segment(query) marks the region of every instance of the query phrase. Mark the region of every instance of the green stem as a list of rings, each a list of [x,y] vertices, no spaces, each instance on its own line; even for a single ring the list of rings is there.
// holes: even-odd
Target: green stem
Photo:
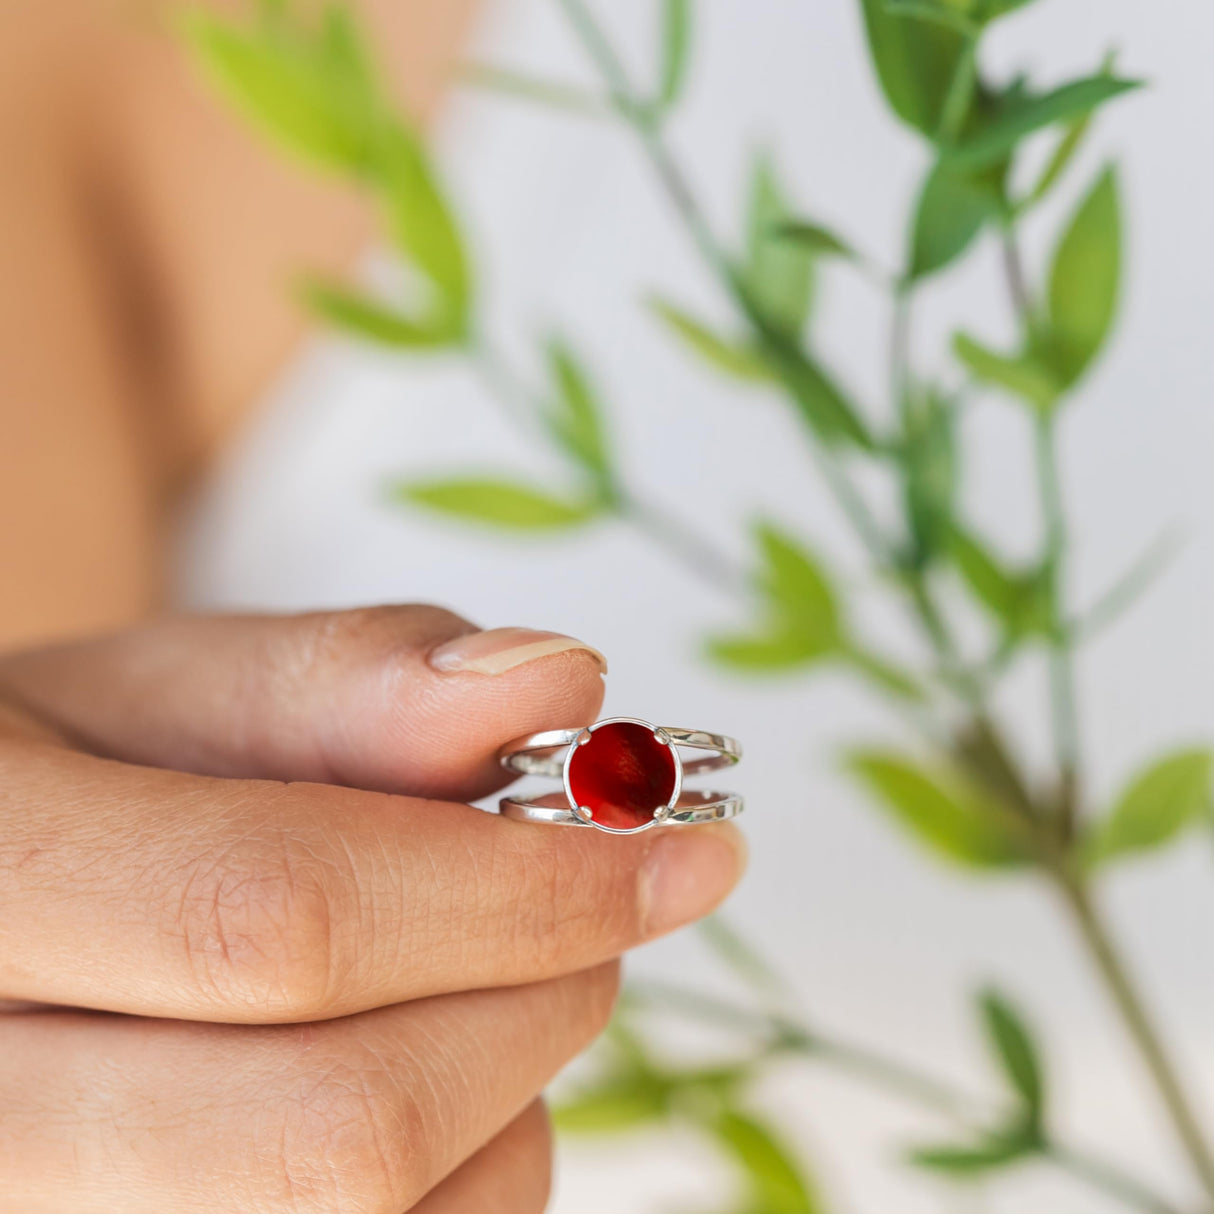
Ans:
[[[617,517],[633,526],[647,539],[658,546],[690,571],[730,595],[747,597],[749,589],[746,577],[707,540],[677,518],[644,501],[625,487],[615,486],[611,490],[610,509]],[[508,411],[511,420],[528,435],[537,431],[536,419],[539,415],[536,396],[488,341],[482,338],[470,349],[473,363],[482,380]]]
[[[582,0],[558,0],[600,72],[621,117],[639,136],[649,161],[691,239],[743,317],[752,324],[756,323],[751,302],[740,288],[736,272],[708,224],[683,173],[631,88],[627,73],[609,40]],[[862,544],[879,568],[899,569],[898,549],[887,537],[862,494],[832,452],[817,442],[810,449],[817,469]],[[949,639],[930,594],[920,574],[903,578],[919,623],[954,675],[962,667],[956,654],[949,650]],[[905,300],[898,300],[895,313],[895,327],[904,330],[907,319]],[[966,675],[959,680],[971,700],[977,697],[976,683]],[[892,357],[902,358],[897,349]]]
[[[629,987],[632,995],[673,1008],[728,1029],[763,1033],[771,1039],[773,1053],[794,1053],[827,1066],[861,1083],[947,1119],[964,1133],[978,1138],[986,1131],[988,1119],[983,1116],[976,1100],[922,1069],[867,1047],[823,1034],[788,1017],[770,1013],[758,1014],[730,1002],[666,983],[651,982]],[[1043,1145],[1040,1157],[1075,1179],[1145,1214],[1179,1214],[1179,1207],[1157,1193],[1147,1184],[1105,1159],[1049,1137]]]
[[[1178,1214],[1177,1207],[1154,1192],[1142,1182],[1104,1159],[1056,1142],[1049,1142],[1042,1148],[1042,1155],[1061,1169],[1128,1207],[1154,1214]]]
[[[1112,1000],[1151,1077],[1181,1145],[1208,1196],[1214,1199],[1214,1157],[1161,1036],[1106,924],[1097,912],[1085,879],[1064,864],[1046,868],[1070,908],[1083,941]],[[1056,756],[1060,780],[1058,813],[1064,828],[1069,828],[1078,803],[1079,737],[1072,657],[1073,636],[1064,624],[1067,618],[1060,574],[1067,550],[1067,532],[1056,451],[1056,414],[1040,412],[1035,421],[1035,446],[1040,498],[1045,532],[1045,562],[1049,584],[1051,621],[1050,674]],[[1013,224],[1008,223],[1004,232],[1004,262],[1010,295],[1027,343],[1033,340],[1036,322],[1019,257]]]
[[[1146,1066],[1184,1150],[1207,1195],[1214,1199],[1214,1158],[1176,1067],[1125,963],[1082,878],[1063,873],[1058,876],[1058,884],[1073,914],[1081,936]]]
[[[616,514],[674,557],[690,571],[729,595],[746,596],[750,594],[749,581],[743,572],[736,568],[707,541],[677,518],[641,500],[626,489],[618,489],[613,504]]]
[[[1077,798],[1077,781],[1080,761],[1078,712],[1075,685],[1072,635],[1066,626],[1068,614],[1062,582],[1062,570],[1067,551],[1067,532],[1057,457],[1056,414],[1042,411],[1035,418],[1035,446],[1041,507],[1045,530],[1044,559],[1048,589],[1051,626],[1049,654],[1051,697],[1056,760],[1060,779],[1059,799],[1062,812],[1069,818],[1073,815]]]
[[[1026,333],[1030,333],[1035,325],[1034,311],[1022,265],[1012,223],[1009,217],[1004,228],[1003,249],[1004,270],[1014,314]]]
[[[1074,638],[1067,624],[1068,618],[1063,571],[1068,545],[1066,518],[1057,458],[1057,411],[1039,409],[1034,420],[1035,458],[1044,534],[1043,563],[1046,577],[1050,620],[1049,657],[1049,680],[1055,756],[1058,771],[1057,810],[1064,835],[1073,830],[1079,796],[1080,736],[1073,656]],[[1022,266],[1013,222],[1009,218],[1004,225],[1003,244],[1005,273],[1012,305],[1026,346],[1031,345],[1036,335],[1037,321]]]

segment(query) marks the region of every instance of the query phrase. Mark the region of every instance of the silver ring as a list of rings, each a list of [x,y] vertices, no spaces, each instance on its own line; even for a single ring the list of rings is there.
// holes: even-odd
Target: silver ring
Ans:
[[[682,825],[724,820],[743,812],[743,799],[731,793],[684,790],[683,777],[735,765],[741,758],[741,746],[732,738],[704,731],[656,726],[639,718],[615,717],[601,720],[590,727],[548,730],[514,739],[499,750],[500,765],[515,774],[560,778],[565,790],[524,797],[504,796],[499,803],[502,814],[513,819],[550,824],[588,826],[614,834],[634,834],[658,825]],[[683,758],[679,748],[702,752]]]

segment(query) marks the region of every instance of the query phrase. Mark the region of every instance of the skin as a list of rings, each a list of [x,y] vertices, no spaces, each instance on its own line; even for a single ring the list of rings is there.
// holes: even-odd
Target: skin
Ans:
[[[523,1214],[544,1208],[551,1155],[537,1097],[552,1075],[603,1029],[613,1005],[621,953],[711,911],[739,877],[740,837],[730,825],[659,830],[626,837],[509,821],[467,806],[503,782],[493,756],[506,740],[558,721],[589,723],[598,712],[603,686],[598,656],[582,647],[537,657],[496,674],[435,670],[426,659],[437,646],[473,631],[464,620],[435,608],[403,607],[298,617],[170,620],[96,640],[23,653],[0,663],[0,994],[11,1002],[0,1020],[0,1211],[335,1211],[358,1214],[484,1209]]]
[[[281,619],[167,620],[142,624],[163,601],[169,520],[301,337],[301,322],[282,285],[300,266],[338,275],[370,238],[370,223],[347,193],[284,166],[229,120],[189,76],[154,0],[3,0],[0,12],[0,422],[0,652],[0,855],[0,1211],[18,1214],[172,1214],[176,1211],[536,1214],[548,1198],[551,1148],[539,1092],[608,1020],[622,952],[712,910],[738,878],[740,839],[729,826],[651,832],[630,838],[510,822],[467,806],[502,783],[494,751],[520,733],[593,721],[603,695],[594,652],[542,638],[509,660],[497,652],[474,669],[434,669],[427,655],[475,628],[438,609],[407,607]],[[360,6],[406,103],[423,122],[433,113],[469,20],[472,0],[365,0]]]
[[[0,5],[0,267],[0,517],[14,521],[0,531],[0,648],[131,623],[163,604],[172,520],[182,501],[237,430],[304,334],[304,321],[286,286],[303,267],[340,277],[373,236],[372,221],[349,189],[311,176],[272,154],[201,86],[168,28],[169,0],[5,0]],[[473,15],[474,0],[357,0],[358,7],[406,108],[423,123],[433,116]],[[209,0],[226,9],[248,12],[248,0]]]

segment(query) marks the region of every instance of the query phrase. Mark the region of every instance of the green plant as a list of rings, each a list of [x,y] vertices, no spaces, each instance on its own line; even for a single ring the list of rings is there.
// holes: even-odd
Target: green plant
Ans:
[[[754,676],[842,667],[900,709],[917,746],[856,748],[846,763],[898,825],[947,862],[992,875],[1033,876],[1057,893],[1149,1075],[1208,1210],[1214,1209],[1214,1157],[1169,1046],[1102,913],[1098,885],[1106,869],[1172,842],[1209,813],[1212,753],[1207,747],[1179,750],[1147,764],[1110,808],[1090,804],[1073,668],[1084,641],[1130,602],[1158,561],[1151,553],[1091,607],[1076,609],[1067,593],[1070,541],[1056,447],[1073,395],[1109,340],[1121,287],[1122,209],[1115,166],[1103,167],[1065,223],[1041,275],[1021,264],[1018,227],[1066,176],[1097,110],[1136,87],[1106,60],[1090,74],[1046,91],[1022,77],[1001,83],[984,73],[980,50],[988,28],[1031,0],[859,0],[877,77],[891,110],[927,148],[930,162],[908,218],[904,264],[889,272],[787,201],[770,158],[753,166],[746,238],[727,243],[709,225],[663,134],[691,62],[692,0],[661,0],[661,45],[652,86],[635,85],[585,0],[556,0],[602,79],[597,92],[482,65],[467,69],[473,85],[619,122],[631,131],[736,318],[722,333],[660,292],[646,300],[657,322],[715,372],[762,387],[801,421],[808,453],[876,573],[922,638],[920,658],[906,663],[879,650],[854,624],[848,597],[814,549],[774,519],[754,526],[752,570],[739,570],[685,523],[649,505],[617,464],[604,406],[588,368],[567,338],[554,334],[542,350],[546,381],[533,385],[510,366],[477,325],[476,290],[461,229],[415,130],[389,105],[346,7],[262,0],[251,23],[190,13],[185,28],[207,71],[253,120],[299,156],[360,185],[381,208],[386,235],[411,273],[409,290],[390,302],[332,282],[305,281],[304,299],[329,324],[382,347],[462,356],[525,429],[565,459],[569,487],[559,494],[495,475],[472,474],[398,484],[395,499],[453,518],[514,532],[566,531],[606,517],[636,525],[692,571],[736,595],[748,622],[707,640],[709,661]],[[912,1151],[909,1163],[963,1180],[1030,1163],[1053,1165],[1131,1208],[1161,1212],[1182,1208],[1110,1161],[1062,1142],[1051,1123],[1044,1061],[1024,1020],[1006,995],[985,990],[976,1003],[1006,1094],[992,1107],[963,1098],[928,1074],[824,1032],[790,1009],[786,989],[750,947],[719,922],[708,937],[749,993],[735,1004],[667,986],[635,989],[625,1003],[597,1078],[557,1113],[566,1130],[601,1132],[676,1119],[703,1130],[739,1168],[739,1210],[752,1214],[812,1214],[827,1201],[751,1103],[755,1080],[770,1066],[804,1056],[901,1095],[957,1124],[955,1139]],[[1031,561],[1009,562],[965,517],[958,490],[968,459],[958,420],[995,397],[1017,409],[1033,436],[1042,536]],[[884,411],[861,405],[816,350],[809,322],[816,264],[840,258],[889,294],[890,399]],[[986,232],[999,242],[1017,336],[1005,349],[958,330],[951,365],[928,374],[911,355],[910,318],[921,283],[961,261]],[[1047,666],[1055,755],[1046,777],[1027,771],[992,704],[994,689],[1018,662],[1038,660]],[[646,1013],[656,1005],[715,1022],[737,1034],[737,1057],[722,1067],[677,1069],[645,1042]],[[986,644],[976,652],[961,642],[955,618],[960,597],[986,621]],[[893,517],[873,506],[856,471],[887,477],[899,506]],[[1036,137],[1053,142],[1046,164],[1026,182],[1023,146]]]

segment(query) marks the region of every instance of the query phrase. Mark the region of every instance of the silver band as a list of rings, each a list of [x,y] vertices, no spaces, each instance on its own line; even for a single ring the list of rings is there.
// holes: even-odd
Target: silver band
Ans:
[[[704,791],[682,790],[675,807],[657,815],[655,826],[705,823],[725,820],[736,816],[743,811],[743,799],[737,795]],[[594,826],[571,811],[565,793],[546,793],[524,798],[503,797],[498,803],[503,816],[516,820],[557,825]]]
[[[542,731],[517,738],[503,746],[499,753],[499,761],[504,768],[520,775],[531,775],[561,779],[563,774],[564,756],[559,753],[576,741],[585,731],[581,728]],[[661,731],[677,746],[709,751],[714,753],[683,759],[682,770],[685,775],[692,775],[734,766],[741,758],[741,746],[733,738],[700,730],[661,727]]]

